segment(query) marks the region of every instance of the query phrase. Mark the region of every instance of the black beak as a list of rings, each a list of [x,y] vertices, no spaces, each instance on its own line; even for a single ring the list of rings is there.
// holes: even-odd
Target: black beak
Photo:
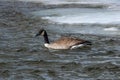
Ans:
[[[38,32],[35,36],[36,37],[40,35]]]

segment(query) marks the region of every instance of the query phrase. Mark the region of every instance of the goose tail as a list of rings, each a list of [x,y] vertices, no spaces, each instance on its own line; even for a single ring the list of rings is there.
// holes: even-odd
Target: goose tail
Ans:
[[[88,41],[83,42],[84,45],[92,45],[92,42]]]

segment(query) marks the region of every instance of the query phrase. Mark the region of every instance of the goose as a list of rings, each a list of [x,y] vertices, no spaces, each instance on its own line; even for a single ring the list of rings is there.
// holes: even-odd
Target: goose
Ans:
[[[44,37],[44,46],[49,49],[74,49],[79,48],[83,46],[91,45],[91,42],[86,40],[76,38],[70,37],[62,37],[59,39],[55,41],[50,43],[48,37],[46,30],[42,29],[35,35],[36,37],[40,35]]]

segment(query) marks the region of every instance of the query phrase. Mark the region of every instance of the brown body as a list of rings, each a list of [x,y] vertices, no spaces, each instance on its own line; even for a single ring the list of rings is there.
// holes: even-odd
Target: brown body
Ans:
[[[75,38],[67,37],[63,37],[47,45],[46,47],[53,49],[71,49],[73,46],[78,45],[79,45],[85,42],[85,40]]]

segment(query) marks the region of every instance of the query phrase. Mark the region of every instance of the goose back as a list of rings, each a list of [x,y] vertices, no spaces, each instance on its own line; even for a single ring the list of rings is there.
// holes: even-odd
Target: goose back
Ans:
[[[57,49],[69,49],[73,46],[81,44],[85,42],[85,40],[75,38],[69,37],[61,37],[61,38],[55,41],[48,45],[47,46],[48,48]]]

